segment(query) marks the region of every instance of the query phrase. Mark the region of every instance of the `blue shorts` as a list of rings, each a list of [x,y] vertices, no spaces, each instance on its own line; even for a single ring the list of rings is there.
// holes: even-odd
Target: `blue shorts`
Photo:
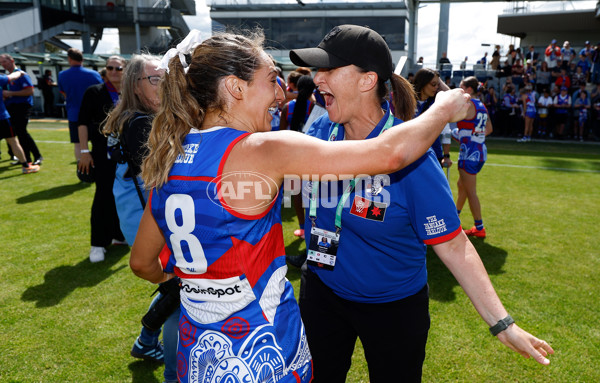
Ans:
[[[79,143],[78,131],[78,127],[79,125],[77,121],[68,121],[68,124],[70,136],[70,142],[73,143]]]
[[[537,115],[536,111],[526,111],[525,116],[529,118],[535,118]]]
[[[471,161],[459,160],[458,163],[458,168],[461,169],[465,170],[467,173],[472,174],[476,174],[480,172],[485,162],[479,162]]]

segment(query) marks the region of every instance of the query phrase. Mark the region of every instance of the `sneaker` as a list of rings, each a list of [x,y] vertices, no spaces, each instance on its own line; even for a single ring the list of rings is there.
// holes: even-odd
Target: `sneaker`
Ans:
[[[307,258],[306,252],[305,254],[295,255],[286,255],[286,262],[300,269],[305,262]]]
[[[297,229],[292,233],[297,237],[302,237],[300,238],[305,239],[305,234],[304,229]]]
[[[16,156],[13,156],[12,158],[12,162],[11,160],[10,165],[16,165],[20,163],[20,162]]]
[[[157,342],[157,344],[153,346],[147,346],[141,343],[138,337],[135,342],[133,347],[130,353],[133,357],[146,360],[160,363],[164,363],[164,358],[163,347],[161,342]]]
[[[90,262],[95,263],[99,262],[104,261],[105,257],[106,249],[103,247],[92,246],[89,255]]]
[[[112,245],[127,245],[129,244],[125,241],[118,240],[116,239],[112,239],[111,244]]]
[[[35,162],[34,160],[33,165],[42,165],[42,162],[44,158],[41,155],[39,158],[35,159]]]
[[[525,137],[521,138],[515,141],[520,143],[524,142],[527,142],[527,140]]]
[[[30,164],[29,163],[27,167],[23,166],[22,169],[22,173],[24,174],[28,174],[35,173],[39,172],[40,168],[40,166],[38,165]]]
[[[485,228],[479,230],[474,226],[470,229],[463,230],[467,236],[473,236],[481,238],[485,238],[486,237],[486,233]]]

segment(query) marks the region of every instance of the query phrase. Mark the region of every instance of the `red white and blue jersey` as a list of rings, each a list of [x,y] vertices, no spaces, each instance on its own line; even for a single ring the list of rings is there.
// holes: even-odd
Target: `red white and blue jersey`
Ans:
[[[511,105],[515,105],[517,102],[517,98],[515,95],[508,93],[506,93],[503,98],[502,105],[505,109],[510,109],[514,107]]]
[[[563,96],[562,94],[559,94],[555,96],[554,100],[554,104],[558,105],[559,106],[555,108],[555,113],[558,114],[567,114],[569,111],[571,104],[571,98],[568,94]]]
[[[309,265],[310,270],[339,297],[355,302],[370,303],[392,302],[414,295],[427,284],[426,244],[435,245],[452,239],[462,231],[449,185],[431,148],[426,154],[412,164],[395,173],[361,178],[347,200],[342,211],[340,237],[335,266],[332,270]],[[320,183],[315,222],[318,228],[336,232],[335,222],[336,208],[348,181]],[[329,139],[334,125],[325,114],[311,125],[307,134],[325,140]],[[381,107],[387,112],[366,139],[377,137],[387,121],[390,111],[389,103],[385,102]],[[337,141],[344,140],[345,128],[340,124],[337,136],[330,139]],[[306,233],[310,233],[312,223],[307,209],[304,229]],[[310,236],[306,234],[306,247],[310,245]],[[394,117],[394,126],[403,121]]]
[[[474,118],[469,120],[465,119],[457,123],[458,131],[458,135],[457,139],[460,145],[459,157],[459,161],[485,162],[487,159],[487,149],[485,143],[486,124],[489,117],[485,106],[480,100],[472,98],[471,101],[474,105],[476,109]]]
[[[286,118],[288,125],[288,127],[291,123],[295,106],[296,102],[295,98],[289,102],[285,105],[286,111]],[[311,111],[312,107],[312,102],[308,101],[306,104],[306,110],[305,117],[303,122],[307,121]]]
[[[527,94],[527,97],[525,103],[525,114],[526,116],[531,118],[535,118],[537,114],[536,103],[535,93],[532,92]]]
[[[151,210],[172,254],[166,269],[173,268],[182,281],[178,361],[178,376],[181,382],[308,382],[312,376],[312,364],[304,329],[291,284],[285,278],[287,270],[281,222],[281,192],[262,215],[249,216],[233,211],[222,199],[223,194],[233,192],[225,189],[227,175],[222,173],[225,162],[234,145],[249,134],[230,128],[218,127],[203,131],[192,130],[183,142],[184,154],[178,157],[169,174],[168,182],[159,189],[153,190],[150,198]]]

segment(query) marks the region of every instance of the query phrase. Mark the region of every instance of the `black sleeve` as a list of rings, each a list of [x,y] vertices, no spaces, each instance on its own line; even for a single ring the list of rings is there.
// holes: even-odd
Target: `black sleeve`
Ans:
[[[83,96],[79,112],[78,121],[78,125],[85,125],[89,127],[93,122],[94,111],[97,107],[97,100],[95,86],[93,85],[86,89]]]
[[[130,154],[133,165],[134,174],[139,174],[141,170],[141,165],[147,153],[147,149],[146,145],[152,122],[152,118],[149,116],[136,117],[129,123],[127,125],[123,131],[123,145],[125,150]]]

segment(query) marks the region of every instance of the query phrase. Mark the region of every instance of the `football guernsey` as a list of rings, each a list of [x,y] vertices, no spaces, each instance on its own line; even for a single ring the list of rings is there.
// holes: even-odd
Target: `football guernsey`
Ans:
[[[432,150],[426,154],[409,166],[393,174],[361,177],[343,206],[335,266],[331,268],[309,265],[310,270],[340,297],[354,302],[375,303],[391,302],[416,294],[427,284],[426,253],[426,244],[438,244],[454,238],[462,230],[448,183]],[[317,202],[315,227],[335,233],[336,209],[349,181],[321,182]],[[325,114],[313,123],[307,134],[326,140],[344,140],[344,125],[338,125],[338,135],[331,137],[334,125]],[[384,127],[391,111],[387,102],[382,105],[386,114],[366,139],[377,137]],[[311,220],[307,211],[305,229],[306,234],[311,232]],[[306,235],[306,247],[310,247],[310,236]],[[399,119],[394,118],[394,125],[401,123]]]
[[[535,118],[537,114],[535,93],[531,92],[526,95],[527,96],[525,104],[525,113],[526,117],[533,118]]]
[[[558,105],[555,109],[555,114],[558,114],[565,115],[569,113],[569,109],[571,104],[571,99],[569,95],[568,94],[563,96],[562,94],[559,94],[554,97],[554,104]]]
[[[254,216],[248,216],[231,210],[220,197],[228,193],[227,174],[222,174],[223,166],[234,145],[249,134],[226,127],[218,127],[202,131],[192,130],[183,143],[185,153],[177,158],[165,185],[152,191],[150,201],[152,213],[165,238],[172,255],[169,261],[182,281],[178,360],[178,375],[181,382],[309,382],[312,376],[312,363],[300,314],[291,285],[286,278],[287,269],[280,214],[282,193],[272,202],[264,213]]]
[[[459,161],[485,162],[487,159],[487,149],[485,143],[485,135],[488,116],[487,110],[484,104],[479,99],[470,99],[476,109],[476,113],[473,119],[467,120],[463,120],[457,123],[458,133],[457,139],[460,145],[459,157]]]
[[[286,105],[286,119],[288,123],[288,127],[291,123],[293,114],[296,102],[295,98]],[[306,104],[306,112],[305,116],[304,121],[305,123],[311,113],[310,112],[312,108],[312,102],[308,101]]]

